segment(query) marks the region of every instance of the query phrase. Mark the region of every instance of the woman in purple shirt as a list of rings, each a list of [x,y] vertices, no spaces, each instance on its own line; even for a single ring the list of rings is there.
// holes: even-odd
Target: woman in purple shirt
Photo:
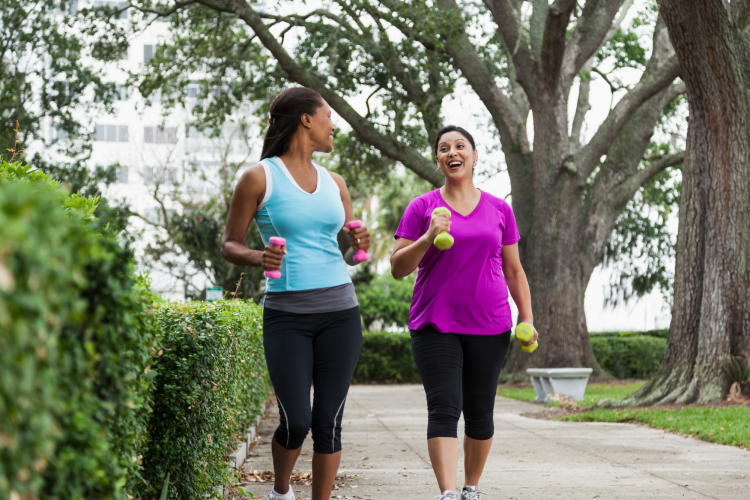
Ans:
[[[458,457],[457,424],[462,411],[465,419],[464,455],[465,459],[465,483],[460,496],[461,500],[479,500],[478,483],[490,449],[494,432],[493,412],[499,374],[509,346],[512,320],[507,291],[518,306],[520,321],[534,325],[528,282],[520,262],[517,243],[520,238],[512,209],[506,202],[476,188],[471,177],[478,155],[472,135],[460,127],[447,126],[438,133],[434,150],[436,162],[446,181],[443,187],[416,198],[407,207],[396,234],[397,241],[391,259],[391,272],[395,279],[403,278],[419,267],[411,307],[409,324],[415,361],[426,392],[428,405],[428,450],[441,492],[440,500],[457,499],[456,476]],[[456,241],[451,248],[441,251],[432,244],[440,231],[449,231]],[[432,218],[433,209],[445,206],[452,215],[441,213]],[[534,337],[526,344],[531,345],[539,336],[534,329]]]

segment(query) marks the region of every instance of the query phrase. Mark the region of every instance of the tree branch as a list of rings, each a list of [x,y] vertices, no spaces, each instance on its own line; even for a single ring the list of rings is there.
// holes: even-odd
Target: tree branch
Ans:
[[[456,41],[449,41],[446,46],[446,52],[450,55],[454,62],[490,113],[499,132],[506,145],[520,144],[526,153],[530,151],[527,136],[519,133],[522,129],[523,121],[521,114],[512,102],[497,85],[493,76],[469,39],[466,33],[462,32]],[[445,12],[457,8],[456,0],[438,0],[438,7]]]
[[[580,18],[573,33],[570,38],[569,51],[565,58],[572,60],[570,70],[571,78],[581,70],[588,60],[595,56],[605,42],[614,35],[624,19],[626,13],[632,5],[634,0],[588,0],[585,4]],[[623,11],[618,21],[614,21],[617,15],[621,10]]]
[[[734,0],[731,5],[735,13],[736,22],[738,27],[741,32],[747,27],[750,20],[750,0]]]
[[[498,27],[498,32],[511,52],[508,55],[516,68],[517,80],[524,88],[529,98],[535,98],[537,91],[537,63],[523,38],[516,10],[508,0],[484,0]]]
[[[557,88],[564,57],[566,44],[566,34],[571,14],[576,5],[576,0],[556,0],[549,8],[540,55],[542,78],[547,89],[553,91]]]
[[[644,72],[640,82],[629,92],[624,96],[610,112],[591,140],[576,156],[574,162],[579,168],[584,179],[590,175],[599,163],[599,159],[603,156],[633,115],[637,112],[641,105],[666,88],[679,76],[680,66],[676,56],[672,56],[665,64],[656,70]]]
[[[197,0],[190,0],[183,2],[175,2],[173,7],[165,11],[160,10],[142,6],[137,4],[136,2],[129,1],[128,6],[136,9],[141,12],[155,14],[159,17],[167,17],[181,9],[187,6],[198,3],[200,2]],[[116,12],[118,14],[127,9],[126,8]]]
[[[644,162],[643,157],[651,141],[655,127],[663,115],[665,107],[675,99],[684,88],[683,84],[678,84],[662,91],[640,107],[608,150],[606,160],[602,163],[585,196],[581,224],[584,230],[581,248],[586,251],[585,265],[591,270],[601,262],[606,244],[621,212],[637,191],[651,178],[666,168],[680,163],[684,157],[684,153],[680,153],[654,158],[646,166],[639,168]]]
[[[532,55],[538,60],[540,59],[545,26],[549,10],[549,0],[532,0],[532,12],[530,20],[529,35]]]
[[[581,148],[581,138],[582,130],[586,115],[591,108],[590,101],[591,78],[590,74],[592,67],[592,59],[584,67],[580,73],[585,73],[580,77],[579,92],[576,110],[573,121],[569,141],[570,146],[569,151],[573,155],[579,152]]]
[[[639,189],[657,174],[668,168],[676,166],[684,162],[685,156],[685,151],[681,151],[676,153],[662,156],[652,161],[642,169],[636,173],[634,180]]]
[[[444,179],[431,162],[414,149],[379,131],[373,124],[356,112],[346,100],[328,88],[314,72],[306,68],[291,56],[265,26],[259,14],[252,9],[245,0],[217,0],[213,2],[199,0],[215,9],[217,8],[232,12],[253,30],[262,44],[266,47],[289,77],[298,84],[312,88],[319,92],[329,104],[364,140],[378,149],[386,156],[400,162],[428,181],[437,186],[442,185]]]
[[[402,21],[396,16],[386,16],[382,13],[373,7],[369,7],[367,12],[376,19],[387,22],[396,28],[408,38],[418,41],[421,44],[428,50],[438,53],[445,53],[438,45],[440,38],[431,39],[418,30],[413,28]],[[398,12],[403,6],[397,0],[379,0],[379,3],[387,7],[394,13]]]

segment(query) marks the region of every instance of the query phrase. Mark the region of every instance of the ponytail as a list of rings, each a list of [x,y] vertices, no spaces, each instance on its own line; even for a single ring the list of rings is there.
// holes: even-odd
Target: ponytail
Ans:
[[[300,124],[300,119],[304,114],[315,115],[317,111],[323,104],[323,98],[317,91],[304,87],[293,87],[284,91],[275,98],[270,107],[269,127],[265,136],[260,160],[271,157],[280,156],[288,150],[291,138],[296,132]]]

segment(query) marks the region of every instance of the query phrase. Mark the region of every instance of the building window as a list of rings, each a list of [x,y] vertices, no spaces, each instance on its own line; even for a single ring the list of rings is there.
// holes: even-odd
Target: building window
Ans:
[[[154,45],[144,45],[144,62],[146,62],[152,59],[154,55]]]
[[[122,11],[116,16],[120,19],[128,19],[128,12],[127,10],[128,6],[128,2],[124,2],[101,0],[94,0],[94,8],[108,8],[114,11]],[[77,0],[76,2],[76,9],[77,7]]]
[[[128,88],[126,86],[122,85],[117,85],[116,88],[116,100],[120,101],[124,101],[128,100],[129,96]]]
[[[178,183],[178,172],[177,168],[165,168],[145,167],[143,173],[144,184],[152,185],[157,183],[171,185]]]
[[[128,126],[126,125],[95,124],[95,141],[112,142],[128,142]]]
[[[126,184],[129,183],[129,167],[120,165],[117,172],[117,182],[122,184]]]
[[[168,127],[163,129],[159,127],[144,127],[144,142],[148,143],[167,144],[177,144],[177,127]]]
[[[128,140],[128,126],[126,125],[120,125],[119,127],[118,134],[118,138],[119,142],[127,142]]]
[[[73,16],[77,15],[78,11],[78,0],[70,0],[67,2],[62,2],[52,10],[53,14],[58,15],[63,15],[68,14]]]
[[[69,134],[64,130],[58,127],[60,126],[55,124],[50,124],[50,140],[65,140],[69,138]]]

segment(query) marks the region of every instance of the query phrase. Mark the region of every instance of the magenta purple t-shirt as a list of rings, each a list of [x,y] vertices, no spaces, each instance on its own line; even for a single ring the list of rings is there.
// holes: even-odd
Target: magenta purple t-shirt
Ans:
[[[419,330],[429,325],[441,332],[466,334],[489,335],[502,333],[512,328],[512,321],[506,282],[502,272],[502,247],[518,242],[520,238],[513,211],[505,201],[482,191],[478,205],[469,215],[463,216],[451,208],[442,198],[440,190],[436,189],[413,200],[406,209],[395,236],[415,241],[428,231],[432,211],[438,207],[447,207],[451,213],[451,234],[456,241],[451,248],[441,251],[432,245],[420,262],[411,305],[409,325],[410,330]]]

